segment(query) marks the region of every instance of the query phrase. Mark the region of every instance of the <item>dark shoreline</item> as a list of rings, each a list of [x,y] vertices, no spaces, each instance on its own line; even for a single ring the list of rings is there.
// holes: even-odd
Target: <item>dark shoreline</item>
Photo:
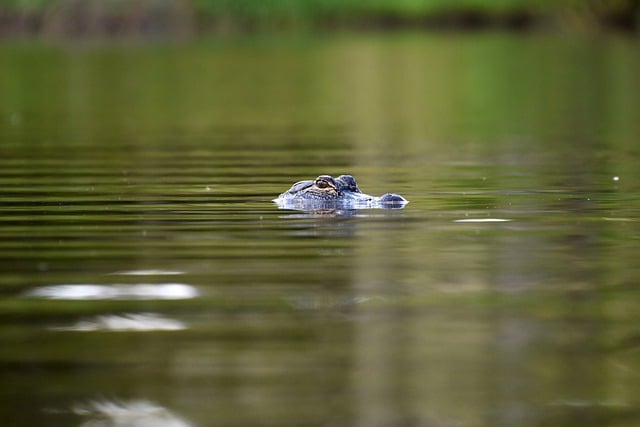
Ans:
[[[476,31],[487,30],[510,31],[590,32],[609,31],[633,34],[638,32],[640,21],[635,10],[594,13],[559,12],[552,14],[537,10],[511,9],[499,12],[475,9],[454,9],[419,15],[410,15],[386,12],[363,12],[355,14],[326,14],[316,17],[297,17],[285,16],[274,13],[267,16],[240,16],[229,14],[197,13],[190,8],[175,6],[159,10],[144,8],[116,12],[101,10],[79,4],[73,7],[23,10],[0,9],[0,39],[22,38],[63,39],[98,38],[125,38],[129,37],[169,39],[180,39],[210,35],[239,35],[243,34],[346,30],[359,31],[438,30],[453,31]]]

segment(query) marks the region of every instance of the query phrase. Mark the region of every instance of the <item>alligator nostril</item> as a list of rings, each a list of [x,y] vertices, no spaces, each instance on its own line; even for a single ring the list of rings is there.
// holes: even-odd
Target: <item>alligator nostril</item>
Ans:
[[[380,197],[380,202],[386,204],[394,204],[403,205],[407,203],[407,200],[405,199],[401,196],[397,194],[391,193],[386,193]]]

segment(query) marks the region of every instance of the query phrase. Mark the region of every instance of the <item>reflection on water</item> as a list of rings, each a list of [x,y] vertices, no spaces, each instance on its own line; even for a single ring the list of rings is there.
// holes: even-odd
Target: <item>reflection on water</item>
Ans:
[[[291,213],[280,216],[283,218],[298,219],[329,218],[333,217],[342,218],[355,218],[357,217],[362,218],[389,217],[393,216],[387,213],[382,214],[378,213],[373,213],[363,209],[333,209],[329,208],[309,209],[299,209],[286,205],[280,206],[280,209],[298,211],[297,213]],[[398,209],[402,208],[397,207],[395,208],[389,208],[385,210]]]
[[[640,422],[638,261],[640,181],[638,162],[640,56],[631,40],[603,37],[588,40],[490,34],[448,37],[398,34],[292,40],[225,40],[186,46],[67,49],[23,45],[0,45],[0,398],[2,426],[137,425],[260,426],[442,426],[493,427],[637,426]],[[403,209],[282,210],[271,201],[296,181],[349,170],[370,195],[394,191],[412,201]],[[75,402],[90,402],[68,412]]]
[[[177,299],[188,299],[198,297],[198,291],[193,287],[189,285],[177,283],[161,283],[159,284],[123,284],[101,285],[88,284],[56,285],[45,286],[28,291],[26,295],[32,297],[67,300],[90,300],[113,299],[166,299],[170,300]]]
[[[180,275],[186,273],[182,271],[175,271],[157,270],[153,270],[141,270],[121,271],[110,273],[112,275],[116,275],[147,276],[153,276],[174,275]]]
[[[61,331],[161,331],[172,331],[185,329],[186,325],[178,320],[167,318],[157,314],[151,313],[131,313],[129,314],[122,314],[98,315],[93,318],[81,320],[70,326],[59,326],[51,329]]]
[[[465,218],[463,219],[456,219],[452,221],[454,222],[465,223],[481,223],[500,222],[508,222],[512,220],[501,218]]]
[[[141,400],[122,401],[106,400],[96,400],[83,404],[76,404],[73,408],[73,412],[88,420],[82,422],[81,427],[191,427],[191,424],[177,416],[167,409],[152,402]]]

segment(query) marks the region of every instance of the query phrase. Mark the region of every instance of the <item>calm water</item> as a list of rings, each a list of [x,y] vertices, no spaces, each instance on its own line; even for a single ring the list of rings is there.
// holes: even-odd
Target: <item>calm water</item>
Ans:
[[[537,426],[636,426],[640,424],[640,172],[640,51],[636,40],[609,38],[396,35],[298,39],[230,40],[184,46],[86,47],[61,48],[3,44],[0,48],[0,415],[1,426],[431,426],[454,427]],[[348,216],[279,210],[271,200],[296,181],[326,174],[352,173],[366,194],[398,192],[411,201],[403,210],[364,210]]]

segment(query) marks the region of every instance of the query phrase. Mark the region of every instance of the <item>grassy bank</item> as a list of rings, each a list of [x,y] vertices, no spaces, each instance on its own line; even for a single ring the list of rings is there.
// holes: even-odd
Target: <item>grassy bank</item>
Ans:
[[[28,35],[49,37],[120,36],[136,35],[168,37],[182,37],[205,33],[222,34],[267,31],[325,30],[339,29],[449,28],[460,29],[494,28],[520,29],[541,28],[555,30],[595,31],[605,29],[637,31],[640,25],[640,0],[358,0],[87,0],[4,0],[0,6],[0,35]]]

